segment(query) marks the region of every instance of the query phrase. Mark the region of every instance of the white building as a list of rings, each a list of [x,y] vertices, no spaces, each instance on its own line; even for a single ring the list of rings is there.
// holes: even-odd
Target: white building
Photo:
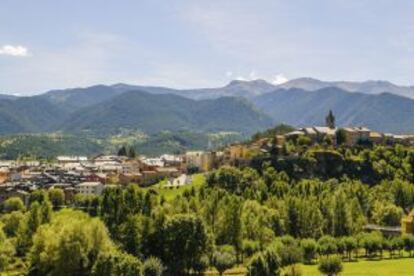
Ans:
[[[102,183],[98,182],[85,182],[78,184],[75,188],[78,193],[85,195],[101,195],[104,189],[104,185]]]
[[[71,163],[79,163],[88,161],[88,158],[85,156],[58,156],[57,159],[58,163],[62,164]]]
[[[174,187],[187,185],[192,183],[192,177],[185,174],[181,174],[179,177],[175,178],[169,179],[167,183],[164,187]]]

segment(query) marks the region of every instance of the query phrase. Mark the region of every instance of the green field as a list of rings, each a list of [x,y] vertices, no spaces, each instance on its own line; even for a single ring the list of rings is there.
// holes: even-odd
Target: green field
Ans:
[[[405,276],[414,275],[414,258],[402,258],[404,259],[382,260],[362,260],[355,262],[344,262],[343,265],[344,268],[342,273],[339,275],[344,276],[380,276],[392,275]],[[302,275],[311,276],[321,275],[318,270],[317,265],[301,265]]]
[[[164,197],[166,200],[170,200],[174,198],[176,196],[183,193],[185,190],[189,190],[193,188],[198,188],[203,185],[204,181],[205,183],[205,178],[204,174],[196,174],[192,176],[192,183],[187,185],[176,188],[164,188],[165,183],[166,184],[167,180],[164,180],[157,184],[153,186],[146,188],[148,189],[152,189],[158,192],[159,195]]]
[[[400,258],[402,259],[370,260],[361,260],[353,262],[343,262],[343,271],[339,276],[384,276],[393,275],[410,276],[414,275],[414,258]],[[318,270],[317,264],[313,265],[306,265],[300,264],[298,266],[302,276],[318,276],[323,275]],[[239,266],[226,271],[224,275],[240,276],[245,275],[246,269],[245,267]],[[205,273],[205,275],[213,276],[220,275],[214,269]],[[285,268],[283,273],[288,273],[289,268]]]

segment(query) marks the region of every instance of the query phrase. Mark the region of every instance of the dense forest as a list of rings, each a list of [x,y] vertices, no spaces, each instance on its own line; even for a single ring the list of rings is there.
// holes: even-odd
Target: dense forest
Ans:
[[[237,167],[225,166],[206,174],[201,185],[177,189],[172,196],[166,197],[162,190],[157,188],[141,188],[135,185],[110,187],[100,196],[87,197],[78,195],[71,201],[66,201],[62,190],[36,191],[31,194],[29,208],[16,198],[9,199],[2,206],[0,241],[0,269],[12,274],[45,275],[185,275],[216,271],[220,274],[233,267],[238,267],[248,275],[301,275],[297,263],[319,263],[320,271],[328,275],[340,271],[343,262],[364,258],[380,259],[384,257],[393,258],[414,256],[414,237],[410,235],[385,236],[378,232],[366,232],[364,228],[368,223],[383,226],[399,226],[401,218],[414,207],[414,188],[413,183],[414,153],[412,149],[400,145],[333,149],[328,146],[311,147],[302,141],[285,148],[279,155],[259,159],[253,166]],[[287,151],[298,157],[285,169],[280,169],[280,162],[286,162]],[[334,155],[340,162],[333,162],[319,157],[315,153]]]
[[[190,150],[194,150],[215,149],[236,141],[240,141],[244,140],[248,137],[235,132],[214,132],[208,133],[185,131],[177,131],[175,132],[165,131],[152,135],[148,135],[138,131],[124,130],[120,133],[115,135],[105,136],[101,136],[81,134],[77,135],[60,133],[26,134],[0,136],[0,159],[14,160],[19,159],[27,159],[46,160],[53,159],[60,155],[78,155],[93,156],[103,153],[114,154],[123,144],[133,148],[142,155],[151,156],[158,156],[165,153],[174,154],[180,154]]]

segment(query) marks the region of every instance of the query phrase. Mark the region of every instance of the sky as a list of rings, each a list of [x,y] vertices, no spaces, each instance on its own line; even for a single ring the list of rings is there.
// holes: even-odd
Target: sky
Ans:
[[[273,83],[280,83],[299,77],[312,77],[324,80],[388,80],[401,85],[414,85],[414,1],[405,0],[216,0],[42,0],[0,0],[0,93],[30,95],[50,90],[104,84],[124,83],[189,88],[222,86],[234,79],[250,80],[261,78]]]

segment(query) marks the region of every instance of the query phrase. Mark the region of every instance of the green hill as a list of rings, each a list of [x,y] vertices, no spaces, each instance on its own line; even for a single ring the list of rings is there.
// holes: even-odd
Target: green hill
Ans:
[[[288,90],[282,89],[256,97],[253,101],[259,109],[268,114],[279,123],[284,123],[295,126],[320,125],[324,125],[324,119],[329,109],[333,110],[335,114],[338,126],[366,126],[375,130],[386,132],[394,132],[398,133],[414,131],[414,100],[404,97],[388,93],[384,93],[377,95],[372,95],[347,91],[336,88],[330,87],[314,91],[307,91],[300,89],[293,88]]]
[[[271,126],[272,121],[269,117],[258,111],[248,102],[240,98],[226,97],[210,100],[204,100],[198,101],[171,94],[158,95],[137,91],[129,91],[98,104],[79,109],[62,124],[62,130],[69,132],[87,132],[101,134],[117,133],[121,128],[132,129],[138,129],[147,133],[153,134],[163,130],[176,131],[192,130],[197,132],[214,131],[234,131],[246,133],[252,133],[258,130]]]

